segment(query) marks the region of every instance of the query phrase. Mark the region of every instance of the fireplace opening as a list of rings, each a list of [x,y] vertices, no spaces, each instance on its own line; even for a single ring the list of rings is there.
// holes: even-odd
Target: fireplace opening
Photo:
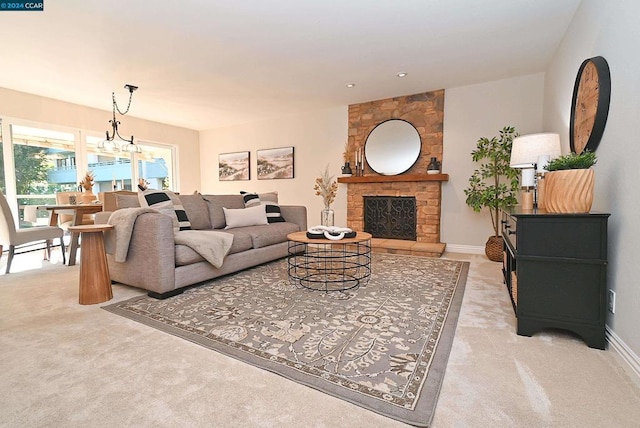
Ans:
[[[375,238],[411,240],[417,241],[416,222],[417,217],[416,208],[416,197],[364,196],[364,231],[369,233]]]

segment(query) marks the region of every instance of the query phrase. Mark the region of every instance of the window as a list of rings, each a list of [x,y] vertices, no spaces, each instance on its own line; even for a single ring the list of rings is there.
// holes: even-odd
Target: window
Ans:
[[[137,174],[138,178],[147,181],[149,188],[158,189],[175,189],[173,161],[174,158],[172,146],[137,142],[143,152],[136,155],[138,167]]]
[[[75,166],[75,134],[47,129],[10,124],[14,163],[16,194],[19,211],[20,227],[29,227],[34,224],[47,224],[47,212],[37,212],[26,207],[35,205],[52,204],[56,203],[55,194],[59,191],[71,191],[77,189],[77,172]]]
[[[56,203],[56,192],[78,191],[80,180],[86,171],[92,171],[96,181],[92,191],[96,196],[101,192],[116,190],[137,190],[138,180],[143,179],[149,182],[149,188],[176,190],[176,179],[175,166],[176,148],[172,145],[148,142],[138,143],[143,153],[116,152],[109,153],[99,150],[99,144],[105,139],[97,133],[40,124],[5,118],[4,124],[0,119],[0,189],[7,197],[11,206],[18,209],[15,216],[21,228],[48,223],[46,211],[35,211],[32,206]]]
[[[5,173],[4,162],[4,151],[2,133],[2,128],[1,124],[2,122],[0,119],[0,192],[1,192],[6,195]]]

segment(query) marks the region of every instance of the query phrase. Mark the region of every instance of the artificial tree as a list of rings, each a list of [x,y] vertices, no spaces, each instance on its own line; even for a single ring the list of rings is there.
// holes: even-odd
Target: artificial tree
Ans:
[[[519,135],[513,126],[507,126],[499,131],[499,136],[490,139],[483,137],[478,140],[476,149],[471,152],[473,161],[481,163],[480,167],[474,171],[469,180],[469,187],[465,190],[466,202],[475,212],[479,212],[485,207],[489,209],[494,233],[486,243],[485,252],[492,261],[500,261],[502,257],[502,245],[499,233],[499,210],[505,208],[516,205],[517,201],[516,195],[519,188],[518,171],[509,166],[513,139]]]

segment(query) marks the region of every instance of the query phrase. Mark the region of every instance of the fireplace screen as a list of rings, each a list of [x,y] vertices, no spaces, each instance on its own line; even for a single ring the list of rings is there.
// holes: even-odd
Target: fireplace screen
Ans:
[[[389,197],[369,196],[364,198],[364,228],[365,232],[371,233],[374,238],[400,239],[407,240],[416,240],[416,201],[414,197]]]

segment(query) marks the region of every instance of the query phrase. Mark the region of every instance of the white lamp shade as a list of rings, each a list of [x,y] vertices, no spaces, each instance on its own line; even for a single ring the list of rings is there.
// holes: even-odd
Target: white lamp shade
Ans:
[[[518,137],[513,140],[510,162],[511,168],[531,168],[537,163],[540,156],[548,155],[551,160],[561,155],[561,149],[559,135],[554,133],[539,133],[537,134],[531,134]]]
[[[534,187],[535,185],[535,170],[532,168],[523,168],[521,172],[521,187]]]

